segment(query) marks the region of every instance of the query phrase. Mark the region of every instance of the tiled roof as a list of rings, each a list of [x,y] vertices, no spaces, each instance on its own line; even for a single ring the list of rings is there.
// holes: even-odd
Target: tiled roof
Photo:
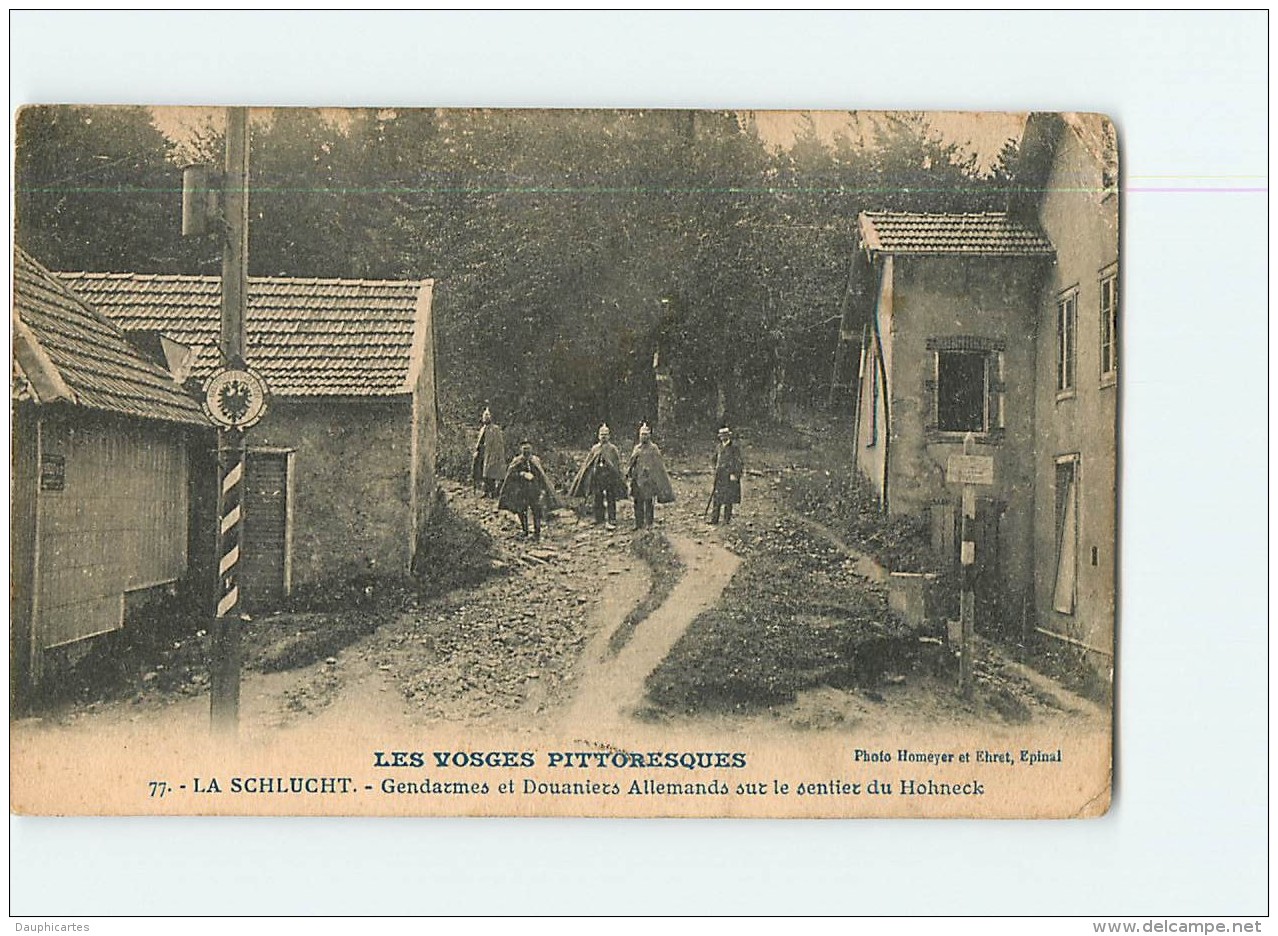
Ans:
[[[248,364],[263,375],[272,393],[281,396],[381,396],[408,393],[414,355],[424,353],[415,341],[422,327],[418,317],[428,315],[432,281],[386,281],[253,277],[249,279],[246,318],[246,356]],[[196,351],[191,374],[202,380],[219,365],[220,285],[219,277],[105,273],[59,273],[60,277],[127,330],[159,330]]]
[[[1004,213],[938,214],[883,212],[863,212],[860,216],[861,237],[865,247],[872,251],[900,255],[1034,256],[1050,255],[1055,252],[1047,237],[1035,228]]]
[[[174,381],[166,369],[139,353],[126,339],[120,327],[98,312],[21,249],[14,253],[14,277],[15,379],[12,389],[21,396],[47,403],[61,401],[97,410],[165,421],[209,425],[198,404]]]

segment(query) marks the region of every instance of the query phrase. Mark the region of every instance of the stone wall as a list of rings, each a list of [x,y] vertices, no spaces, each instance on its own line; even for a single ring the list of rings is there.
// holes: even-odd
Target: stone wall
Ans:
[[[408,574],[415,536],[412,513],[411,470],[414,407],[411,394],[393,397],[347,398],[275,398],[264,421],[249,431],[249,446],[294,449],[293,474],[292,579],[294,587],[366,574]]]

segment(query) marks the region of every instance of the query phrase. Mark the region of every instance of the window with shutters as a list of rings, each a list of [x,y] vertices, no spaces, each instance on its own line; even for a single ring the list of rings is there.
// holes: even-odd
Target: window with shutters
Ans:
[[[1004,388],[1003,379],[1004,355],[1002,341],[972,337],[930,338],[928,345],[932,355],[932,374],[925,387],[930,417],[927,429],[932,441],[945,440],[971,432],[989,437],[998,435],[1004,427]]]

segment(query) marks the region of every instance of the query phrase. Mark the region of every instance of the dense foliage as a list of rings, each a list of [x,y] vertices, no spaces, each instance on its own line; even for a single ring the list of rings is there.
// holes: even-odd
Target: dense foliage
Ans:
[[[221,243],[181,238],[181,177],[177,147],[154,125],[150,111],[141,107],[31,106],[18,111],[15,156],[15,212],[18,244],[51,269],[68,270],[207,273],[220,271]]]
[[[808,397],[827,380],[860,209],[981,210],[998,206],[1007,172],[981,173],[972,154],[939,136],[920,115],[873,115],[849,122],[846,134],[828,141],[808,122],[788,147],[765,146],[748,116],[723,111],[423,111],[353,110],[336,119],[315,111],[274,110],[253,127],[250,262],[253,275],[437,279],[436,318],[445,416],[469,419],[488,401],[502,420],[575,433],[590,431],[601,419],[625,427],[655,415],[654,353],[671,375],[683,418],[753,420],[784,396]],[[20,114],[17,165],[19,242],[52,268],[216,273],[220,247],[215,239],[180,239],[179,151],[140,108],[27,108]],[[220,143],[210,131],[182,145],[216,163]]]

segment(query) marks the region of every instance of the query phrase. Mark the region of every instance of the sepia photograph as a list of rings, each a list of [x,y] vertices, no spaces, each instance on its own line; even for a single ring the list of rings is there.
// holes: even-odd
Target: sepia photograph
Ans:
[[[1118,114],[1036,112],[158,107],[30,105],[16,114],[11,403],[10,809],[19,814],[653,816],[1067,818],[1104,815],[1112,794],[1116,627],[1121,284]]]

